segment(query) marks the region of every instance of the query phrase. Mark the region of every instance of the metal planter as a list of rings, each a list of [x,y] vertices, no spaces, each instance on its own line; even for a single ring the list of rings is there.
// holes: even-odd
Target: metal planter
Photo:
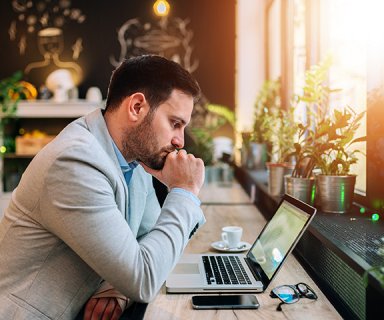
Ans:
[[[356,181],[356,175],[339,176],[317,175],[316,178],[316,202],[320,207],[323,212],[336,213],[346,213],[351,209],[353,200],[355,183]]]
[[[268,171],[268,175],[269,179],[268,184],[268,191],[271,196],[281,196],[285,193],[284,182],[284,176],[292,174],[293,166],[288,163],[273,163],[267,162],[266,164]]]
[[[285,192],[290,195],[308,204],[313,205],[315,197],[315,178],[302,178],[289,176],[285,176]]]

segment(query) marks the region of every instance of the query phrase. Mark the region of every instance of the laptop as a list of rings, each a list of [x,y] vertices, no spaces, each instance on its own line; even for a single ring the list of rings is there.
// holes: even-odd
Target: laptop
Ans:
[[[253,292],[263,292],[274,278],[312,220],[316,212],[315,208],[301,201],[286,194],[280,202],[273,217],[264,227],[249,250],[246,254],[184,254],[169,276],[166,281],[166,292],[171,293],[218,293]]]

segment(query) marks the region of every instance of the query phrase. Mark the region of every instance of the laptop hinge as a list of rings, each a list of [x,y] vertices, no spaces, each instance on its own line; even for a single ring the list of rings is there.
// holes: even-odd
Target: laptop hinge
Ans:
[[[253,275],[256,280],[261,281],[262,279],[262,277],[260,273],[255,270],[254,265],[255,264],[250,258],[246,257],[244,259]]]

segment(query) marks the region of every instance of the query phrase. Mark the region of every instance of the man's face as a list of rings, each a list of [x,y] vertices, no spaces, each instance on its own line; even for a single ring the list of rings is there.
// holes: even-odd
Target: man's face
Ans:
[[[178,90],[174,90],[169,99],[160,105],[153,114],[148,113],[141,123],[132,129],[126,131],[123,140],[123,148],[122,153],[127,160],[133,158],[142,162],[153,169],[159,170],[163,168],[167,155],[176,149],[184,147],[184,129],[190,120],[193,107],[193,98],[187,95]]]

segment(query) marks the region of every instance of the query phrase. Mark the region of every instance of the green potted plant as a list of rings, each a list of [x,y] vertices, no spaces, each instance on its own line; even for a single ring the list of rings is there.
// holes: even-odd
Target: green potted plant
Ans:
[[[299,124],[299,141],[294,144],[297,162],[291,178],[286,178],[286,184],[290,183],[293,184],[292,179],[301,179],[301,186],[296,182],[295,186],[290,188],[296,188],[296,195],[301,194],[303,201],[309,201],[313,205],[314,197],[314,190],[309,187],[305,191],[304,181],[313,185],[313,170],[316,169],[320,172],[315,176],[316,184],[316,195],[317,205],[325,212],[332,212],[343,213],[349,210],[351,206],[353,198],[356,175],[350,174],[350,167],[357,162],[357,154],[362,151],[352,148],[354,143],[365,141],[365,137],[354,138],[364,116],[364,112],[357,114],[352,108],[348,107],[341,111],[335,109],[330,117],[320,121],[315,129]]]
[[[280,196],[285,193],[284,186],[284,176],[292,172],[293,166],[289,159],[293,151],[294,139],[298,129],[297,125],[294,119],[294,107],[290,107],[287,109],[277,109],[265,116],[266,121],[270,124],[269,129],[265,131],[264,135],[266,140],[271,141],[272,147],[270,153],[270,157],[271,161],[266,163],[269,175],[269,193],[274,196]]]
[[[272,143],[268,134],[273,124],[270,120],[271,115],[281,108],[280,90],[281,86],[280,79],[274,80],[266,80],[263,84],[256,98],[256,101],[254,107],[254,118],[253,131],[248,145],[244,147],[247,158],[247,167],[250,169],[263,169],[268,159],[268,155],[271,153]]]
[[[206,168],[206,181],[209,182],[217,181],[219,178],[219,168],[214,166],[214,147],[213,138],[216,131],[226,123],[228,123],[235,127],[235,115],[233,111],[224,105],[206,103],[204,106],[205,113],[202,120],[198,119],[194,122],[192,118],[191,125],[188,130],[188,133],[192,140],[190,144],[186,149],[195,155],[203,160]]]
[[[302,201],[312,205],[314,204],[315,192],[315,180],[313,175],[314,161],[311,155],[311,150],[310,148],[312,144],[311,140],[308,135],[314,131],[309,132],[309,125],[304,126],[301,122],[298,125],[298,133],[296,142],[294,144],[294,150],[291,154],[295,159],[295,165],[291,175],[285,176],[285,192]]]
[[[309,128],[315,128],[318,123],[327,117],[329,110],[329,97],[331,93],[341,91],[338,89],[331,89],[327,84],[328,75],[332,62],[331,56],[327,56],[326,58],[318,63],[311,66],[305,73],[305,77],[303,89],[301,94],[294,97],[296,104],[302,103],[305,105],[306,117],[307,118],[302,121],[307,124]]]
[[[24,84],[21,80],[23,75],[21,71],[14,72],[14,74],[7,78],[0,80],[0,108],[1,112],[0,119],[0,131],[1,149],[1,153],[5,153],[14,150],[15,147],[14,142],[14,137],[6,133],[6,126],[10,119],[15,118],[17,111],[17,107],[20,100],[26,98],[26,92]]]
[[[319,122],[323,121],[328,113],[328,107],[329,95],[333,92],[338,91],[328,87],[326,83],[330,66],[332,62],[330,55],[317,64],[311,66],[305,73],[305,82],[301,94],[294,97],[296,108],[301,104],[305,107],[305,114],[306,116],[298,126],[298,131],[297,138],[294,144],[294,150],[292,153],[295,159],[295,165],[291,176],[285,176],[285,189],[287,193],[309,204],[313,204],[315,196],[315,187],[314,178],[312,171],[315,165],[313,157],[311,157],[311,147],[312,143],[309,138],[314,133]]]
[[[290,172],[290,166],[288,156],[292,151],[294,135],[296,134],[297,128],[294,119],[294,110],[291,106],[286,109],[281,106],[281,98],[280,96],[281,82],[279,77],[278,79],[265,81],[257,97],[255,104],[254,123],[249,153],[253,161],[253,168],[262,168],[265,164],[268,170],[269,188],[269,193],[274,196],[281,196],[284,192],[284,175]],[[267,157],[270,161],[266,162]]]
[[[321,173],[316,176],[316,195],[318,203],[322,211],[327,212],[344,213],[348,211],[351,207],[353,199],[356,175],[350,173],[350,169],[351,165],[356,163],[358,159],[356,155],[362,151],[352,147],[353,143],[366,141],[366,137],[354,138],[364,116],[365,112],[357,113],[352,109],[348,107],[341,111],[335,109],[332,118],[325,119],[318,124],[316,132],[312,132],[308,135],[309,155],[313,161],[313,165],[319,169]]]

